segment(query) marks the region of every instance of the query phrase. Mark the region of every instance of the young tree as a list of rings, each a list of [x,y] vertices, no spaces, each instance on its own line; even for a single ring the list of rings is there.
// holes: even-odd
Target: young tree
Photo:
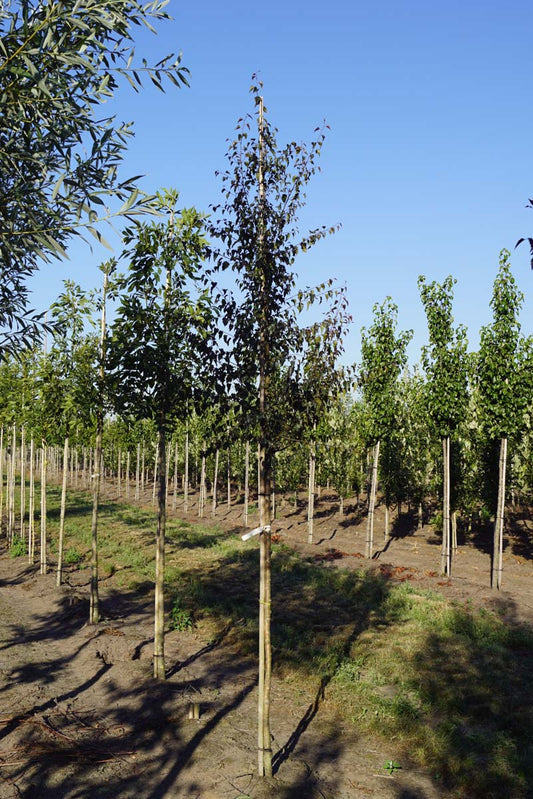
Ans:
[[[63,473],[58,544],[57,577],[57,586],[62,583],[64,529],[69,448],[71,433],[78,419],[86,421],[90,418],[97,400],[97,393],[94,388],[95,366],[95,341],[85,335],[84,326],[93,309],[93,300],[74,281],[65,281],[65,290],[51,308],[56,324],[54,343],[49,358],[55,371],[55,377],[60,387],[61,403],[56,412],[61,409],[60,429],[63,434]]]
[[[228,148],[229,169],[222,175],[224,203],[213,208],[215,215],[211,225],[212,235],[221,243],[214,253],[216,265],[221,269],[232,268],[236,271],[239,301],[228,301],[224,321],[231,327],[234,345],[234,389],[239,404],[251,418],[255,418],[259,442],[259,501],[260,529],[258,768],[260,776],[270,776],[272,772],[272,752],[270,724],[271,645],[270,638],[271,608],[271,484],[273,461],[287,417],[293,390],[294,361],[300,349],[301,333],[297,323],[297,306],[292,299],[295,289],[295,274],[290,270],[297,254],[307,249],[328,232],[324,227],[300,237],[297,225],[297,215],[304,202],[304,188],[317,169],[316,163],[324,138],[322,131],[310,146],[293,142],[278,149],[275,129],[267,122],[259,85],[251,88],[257,111],[258,136],[253,135],[251,116],[239,121],[237,137]]]
[[[114,199],[121,203],[116,213],[127,216],[148,210],[147,199],[137,188],[137,178],[121,179],[119,169],[132,129],[131,123],[120,123],[101,112],[101,105],[114,96],[122,77],[138,92],[146,76],[161,90],[164,77],[177,86],[186,84],[187,72],[174,55],[165,57],[154,67],[135,59],[133,32],[138,25],[154,30],[151,24],[168,19],[163,2],[154,1],[144,5],[133,0],[77,0],[30,2],[15,0],[3,4],[0,13],[0,94],[3,102],[0,123],[0,248],[3,290],[0,299],[0,350],[17,348],[16,338],[26,340],[34,334],[40,320],[28,307],[27,279],[39,266],[39,260],[64,255],[69,236],[86,231],[101,239],[97,222],[110,217],[105,204]]]
[[[101,484],[102,442],[104,425],[105,403],[106,312],[106,305],[109,288],[110,278],[116,267],[116,261],[112,259],[103,264],[100,268],[103,275],[102,291],[100,301],[100,333],[98,347],[98,368],[96,380],[98,397],[95,409],[96,421],[96,431],[94,453],[95,466],[93,480],[93,501],[91,523],[91,568],[89,624],[95,624],[99,623],[99,597],[98,582],[99,578],[98,563],[98,514]]]
[[[158,437],[158,517],[156,540],[155,616],[154,631],[154,678],[165,679],[164,646],[164,577],[166,506],[166,441],[174,415],[184,415],[193,395],[203,387],[202,374],[213,360],[213,333],[214,311],[208,294],[201,283],[200,263],[206,252],[206,242],[203,232],[203,217],[194,209],[176,210],[177,192],[167,192],[161,196],[161,210],[167,213],[167,222],[138,225],[126,231],[124,239],[126,247],[123,257],[129,261],[129,271],[120,284],[120,301],[109,345],[109,373],[117,410],[138,419],[151,418],[155,421]]]
[[[468,382],[466,329],[461,324],[454,328],[452,311],[453,287],[456,281],[449,275],[441,285],[435,281],[427,285],[424,275],[417,280],[428,323],[429,345],[422,348],[422,363],[427,376],[426,393],[427,402],[435,433],[441,439],[443,455],[443,536],[441,556],[441,572],[450,575],[451,567],[450,510],[450,453],[451,439],[465,414],[468,402]]]
[[[368,437],[368,443],[372,448],[372,475],[368,514],[366,546],[366,557],[371,559],[373,552],[373,536],[374,516],[380,443],[383,439],[388,440],[392,435],[397,415],[398,394],[397,383],[401,370],[405,365],[407,357],[406,351],[408,344],[412,337],[412,330],[396,334],[397,318],[397,307],[388,296],[382,305],[374,305],[374,322],[368,330],[362,328],[362,342],[361,347],[362,357],[360,381],[366,409]]]
[[[493,588],[501,588],[503,563],[503,536],[508,440],[516,436],[522,429],[525,414],[531,401],[531,379],[528,358],[533,343],[521,337],[518,317],[523,299],[510,268],[510,253],[506,250],[501,250],[499,270],[495,280],[491,302],[493,313],[492,325],[481,328],[480,345],[476,371],[482,422],[486,434],[491,442],[499,441],[499,456],[497,502],[495,519],[491,582]]]

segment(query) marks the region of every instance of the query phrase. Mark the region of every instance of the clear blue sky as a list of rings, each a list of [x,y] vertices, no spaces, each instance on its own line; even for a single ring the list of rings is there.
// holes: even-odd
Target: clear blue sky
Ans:
[[[174,20],[159,27],[158,35],[141,34],[137,54],[154,61],[171,51],[183,51],[183,63],[191,69],[190,88],[161,94],[150,87],[137,96],[125,84],[112,107],[120,120],[134,121],[136,134],[124,163],[124,175],[143,174],[142,186],[148,193],[166,185],[180,189],[182,205],[193,205],[205,211],[219,199],[219,184],[213,173],[225,167],[226,145],[240,116],[252,110],[249,88],[252,72],[261,74],[270,121],[279,128],[279,142],[311,139],[314,128],[325,119],[330,128],[321,160],[322,172],[310,183],[307,206],[301,217],[301,228],[342,223],[341,231],[298,259],[296,266],[302,284],[311,285],[331,276],[346,284],[354,321],[347,343],[347,361],[359,359],[360,327],[372,323],[372,306],[390,294],[399,307],[399,327],[416,331],[409,357],[416,362],[426,337],[426,323],[416,284],[419,273],[440,281],[450,273],[456,278],[454,318],[468,327],[471,349],[477,346],[480,326],[490,321],[489,302],[501,247],[511,249],[513,271],[526,298],[521,318],[524,333],[533,333],[533,281],[527,245],[513,251],[517,238],[533,234],[533,212],[524,208],[529,196],[533,196],[533,104],[531,94],[533,5],[523,0],[505,5],[494,0],[435,3],[419,0],[388,0],[318,3],[314,0],[255,4],[233,0],[184,4],[172,0],[167,7]],[[74,246],[70,264],[44,267],[35,283],[34,306],[44,307],[55,299],[66,276],[89,288],[99,283],[96,265],[109,257],[108,251]]]

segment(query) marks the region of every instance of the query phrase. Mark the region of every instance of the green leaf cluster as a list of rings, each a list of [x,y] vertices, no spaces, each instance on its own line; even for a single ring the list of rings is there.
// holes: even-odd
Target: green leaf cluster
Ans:
[[[493,316],[492,324],[482,328],[480,336],[480,346],[476,361],[476,383],[479,396],[480,417],[484,429],[489,438],[494,439],[513,436],[522,428],[525,414],[530,405],[532,394],[531,366],[533,362],[533,341],[522,336],[520,332],[519,314],[523,299],[511,270],[509,251],[501,250],[498,274],[494,283],[491,305]]]
[[[426,393],[427,407],[434,426],[435,433],[442,438],[452,435],[464,416],[468,401],[468,380],[469,362],[467,352],[466,328],[462,325],[454,326],[452,310],[454,280],[450,275],[440,284],[435,281],[427,284],[424,276],[419,276],[418,284],[428,323],[429,345],[422,348],[422,363],[427,376]]]
[[[148,199],[138,191],[136,177],[121,179],[118,170],[133,128],[101,112],[101,105],[113,97],[121,79],[127,79],[138,91],[144,74],[160,89],[164,78],[179,86],[186,83],[187,74],[177,56],[169,55],[152,68],[144,61],[137,67],[132,30],[141,25],[153,30],[152,24],[167,19],[164,2],[152,1],[145,5],[129,0],[46,0],[42,2],[12,1],[0,10],[0,246],[2,289],[0,293],[0,328],[6,329],[3,345],[4,352],[13,336],[28,341],[37,331],[41,320],[28,307],[27,278],[38,268],[40,259],[65,256],[68,237],[86,231],[103,243],[98,222],[117,214],[128,216],[149,210]],[[120,204],[117,210],[109,210],[107,203],[114,200]]]

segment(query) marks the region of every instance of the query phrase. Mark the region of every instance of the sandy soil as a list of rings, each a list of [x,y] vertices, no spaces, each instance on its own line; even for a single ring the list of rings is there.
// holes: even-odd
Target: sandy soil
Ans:
[[[96,629],[88,625],[88,572],[70,569],[65,585],[57,589],[54,574],[42,576],[22,558],[12,559],[3,551],[0,557],[0,797],[136,799],[190,798],[213,799],[267,799],[320,799],[435,799],[446,795],[424,774],[402,760],[402,770],[390,776],[383,768],[384,760],[396,756],[393,744],[387,752],[340,719],[326,691],[313,695],[278,674],[273,682],[272,717],[275,776],[266,782],[255,775],[256,668],[254,658],[242,655],[231,635],[202,632],[169,632],[166,641],[168,680],[160,685],[151,679],[152,601],[149,593],[120,590],[111,577],[101,582],[103,621]],[[515,513],[513,536],[506,536],[503,591],[490,589],[490,555],[479,541],[461,545],[450,580],[438,576],[440,548],[430,526],[417,530],[407,517],[397,520],[393,540],[370,562],[363,560],[365,524],[352,506],[341,518],[333,498],[321,497],[317,509],[314,543],[307,545],[306,507],[282,509],[273,529],[284,542],[334,568],[367,568],[379,570],[387,580],[405,580],[440,592],[454,599],[496,609],[512,621],[533,622],[531,539],[533,524],[527,513]],[[219,508],[217,521],[232,530],[240,523],[240,509]],[[375,537],[382,540],[383,519],[378,512]],[[189,719],[192,703],[199,703],[200,719]]]

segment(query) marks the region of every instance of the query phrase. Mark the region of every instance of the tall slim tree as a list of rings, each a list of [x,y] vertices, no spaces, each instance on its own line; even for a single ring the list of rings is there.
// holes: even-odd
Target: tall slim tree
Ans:
[[[520,333],[519,313],[524,298],[518,288],[510,266],[510,253],[506,250],[501,250],[499,268],[494,284],[491,305],[493,316],[492,325],[482,327],[476,373],[482,423],[487,437],[492,444],[498,442],[499,455],[498,462],[497,498],[494,529],[491,583],[493,588],[501,588],[503,565],[503,541],[508,441],[516,437],[523,427],[525,414],[531,402],[531,376],[528,362],[533,342],[523,338]]]
[[[272,772],[272,749],[270,723],[271,645],[271,486],[273,462],[283,426],[286,422],[294,370],[289,363],[301,348],[301,332],[297,323],[297,305],[291,299],[295,291],[295,276],[291,268],[298,253],[307,249],[329,232],[324,228],[317,229],[300,238],[297,223],[298,213],[304,202],[305,186],[317,169],[316,163],[325,136],[321,130],[310,146],[293,142],[279,149],[275,129],[267,122],[260,84],[251,87],[257,114],[256,121],[248,115],[239,122],[237,136],[228,149],[229,169],[222,174],[224,202],[215,208],[211,226],[212,236],[220,243],[214,250],[215,262],[220,269],[235,269],[239,299],[226,304],[225,321],[231,328],[234,346],[234,389],[239,404],[250,418],[255,418],[259,442],[259,507],[260,529],[258,748],[258,771],[261,776],[270,776]]]
[[[177,192],[169,191],[161,195],[161,211],[166,213],[166,221],[135,226],[126,232],[124,257],[129,263],[128,273],[119,285],[120,303],[112,329],[112,336],[108,346],[110,379],[117,410],[138,419],[153,418],[157,429],[158,481],[158,517],[156,539],[155,615],[154,630],[154,678],[165,679],[164,640],[164,576],[167,480],[166,459],[166,443],[172,420],[176,414],[183,416],[196,391],[202,388],[202,375],[213,359],[213,330],[214,312],[209,295],[201,283],[200,266],[206,250],[202,216],[194,209],[176,210]]]
[[[381,441],[390,439],[398,414],[398,396],[397,383],[401,370],[406,364],[408,344],[412,337],[412,331],[397,333],[397,307],[388,296],[382,305],[374,305],[374,322],[368,330],[362,328],[362,342],[361,347],[362,357],[360,383],[366,407],[368,438],[368,442],[372,448],[372,472],[367,525],[367,533],[365,553],[367,558],[371,558],[373,553],[374,507],[375,503],[379,456]]]
[[[468,366],[466,329],[462,324],[454,328],[452,309],[454,279],[449,275],[440,285],[436,281],[427,284],[424,276],[419,276],[418,284],[428,323],[429,345],[422,348],[422,363],[427,376],[426,395],[434,432],[441,439],[443,458],[443,535],[441,555],[441,570],[443,574],[451,574],[450,480],[451,440],[466,412],[468,401]]]

